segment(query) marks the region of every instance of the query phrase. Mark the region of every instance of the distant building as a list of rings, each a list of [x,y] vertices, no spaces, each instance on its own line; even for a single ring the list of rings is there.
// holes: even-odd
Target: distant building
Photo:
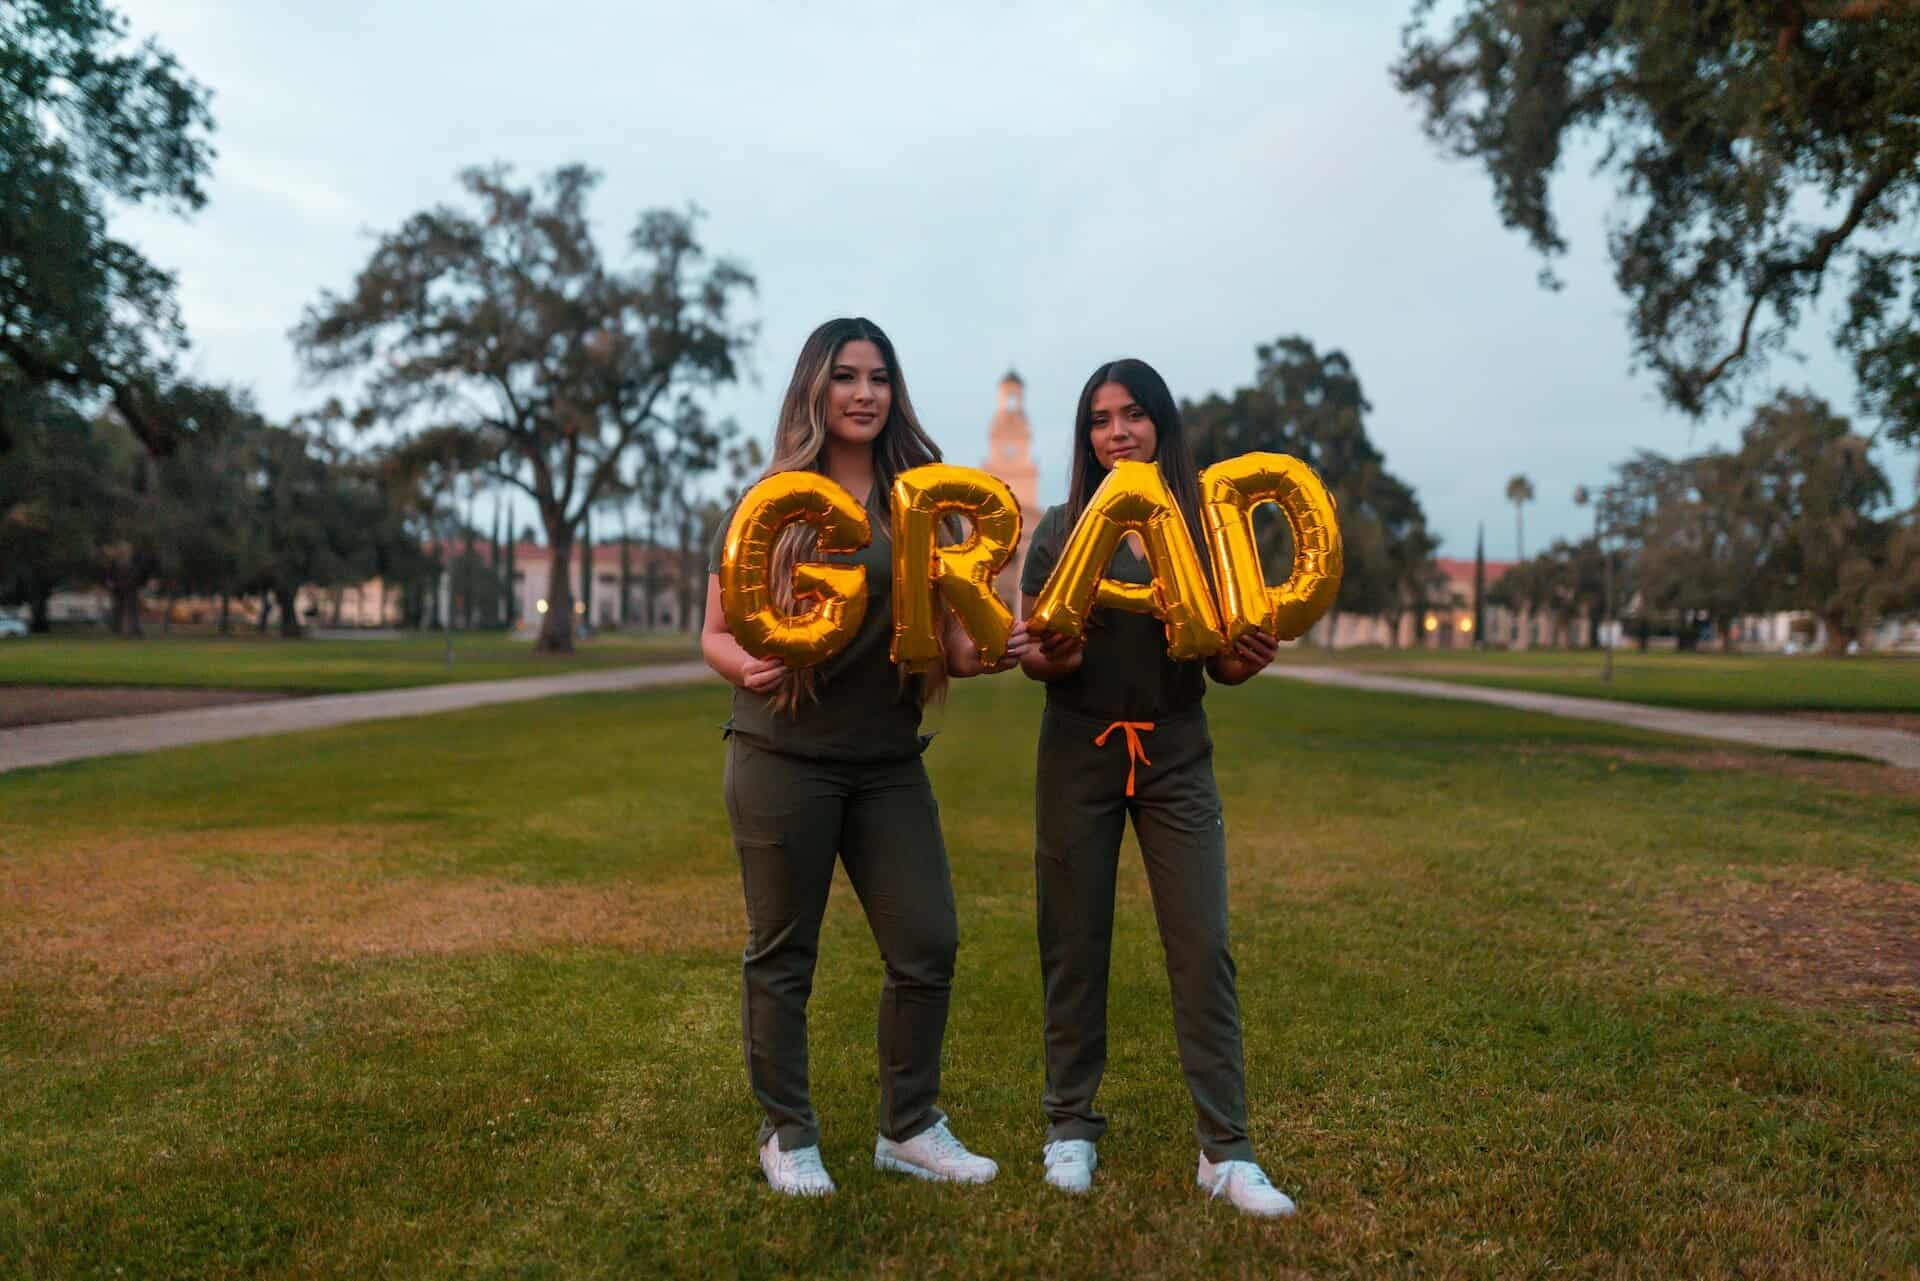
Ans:
[[[1021,539],[1016,552],[995,582],[1002,597],[1012,603],[1017,599],[1019,575],[1035,526],[1043,512],[1038,503],[1038,470],[1031,457],[1032,430],[1024,409],[1024,383],[1017,373],[1010,369],[998,384],[998,406],[990,422],[988,436],[989,452],[982,468],[1007,484],[1020,506],[1022,519]]]

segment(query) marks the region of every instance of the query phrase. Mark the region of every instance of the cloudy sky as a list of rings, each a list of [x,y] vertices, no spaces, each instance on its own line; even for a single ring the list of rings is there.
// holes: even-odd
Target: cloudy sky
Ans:
[[[198,376],[251,386],[266,411],[290,415],[329,394],[302,381],[285,335],[322,290],[345,290],[379,233],[455,193],[462,166],[504,160],[525,177],[576,160],[605,172],[594,209],[611,252],[644,207],[701,205],[706,243],[756,273],[761,334],[752,379],[716,398],[715,409],[764,436],[805,332],[832,314],[867,314],[893,335],[921,417],[955,462],[980,462],[997,378],[1011,364],[1026,378],[1044,500],[1062,496],[1073,398],[1095,364],[1125,353],[1152,361],[1182,397],[1247,383],[1256,343],[1295,332],[1350,354],[1374,407],[1369,427],[1394,469],[1415,485],[1448,554],[1471,555],[1477,522],[1487,522],[1489,556],[1510,556],[1515,535],[1505,479],[1524,471],[1541,495],[1527,513],[1528,547],[1588,528],[1569,494],[1639,446],[1676,453],[1735,438],[1738,420],[1696,424],[1659,406],[1648,377],[1630,372],[1623,309],[1603,251],[1608,194],[1577,170],[1560,187],[1563,218],[1574,243],[1558,294],[1536,286],[1537,259],[1496,221],[1484,175],[1438,155],[1387,78],[1410,0],[1226,4],[836,5],[461,2],[264,5],[227,0],[127,0],[136,34],[157,36],[214,95],[218,156],[208,207],[188,223],[135,211],[115,226],[178,276]],[[1851,405],[1851,380],[1814,329],[1774,377]]]

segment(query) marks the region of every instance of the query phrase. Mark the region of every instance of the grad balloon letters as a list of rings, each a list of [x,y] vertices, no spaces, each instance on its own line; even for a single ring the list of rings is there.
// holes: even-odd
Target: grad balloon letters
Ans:
[[[1095,607],[1150,613],[1165,623],[1169,656],[1179,662],[1208,657],[1257,628],[1286,641],[1299,637],[1332,606],[1343,571],[1342,542],[1333,500],[1309,465],[1282,454],[1252,453],[1213,465],[1201,475],[1203,527],[1215,577],[1210,589],[1194,539],[1156,464],[1122,459],[1113,466],[1070,534],[1028,620],[1032,629],[1080,637]],[[772,588],[774,551],[788,526],[805,523],[817,532],[817,554],[847,554],[868,545],[871,523],[861,504],[827,476],[796,470],[765,477],[740,502],[727,529],[720,575],[722,607],[730,631],[747,652],[802,668],[837,654],[857,632],[868,604],[865,568],[803,559],[791,566],[794,610],[782,609]],[[980,470],[933,463],[902,473],[891,489],[893,660],[922,671],[943,654],[934,595],[949,606],[990,664],[1003,656],[1014,619],[992,585],[1020,538],[1019,506],[1003,482]],[[1295,551],[1291,575],[1279,588],[1266,585],[1253,535],[1252,512],[1268,501],[1279,506],[1291,529]],[[1105,577],[1106,568],[1128,532],[1141,536],[1153,578],[1147,585],[1127,584]],[[963,542],[941,547],[937,530],[954,515],[971,526]]]

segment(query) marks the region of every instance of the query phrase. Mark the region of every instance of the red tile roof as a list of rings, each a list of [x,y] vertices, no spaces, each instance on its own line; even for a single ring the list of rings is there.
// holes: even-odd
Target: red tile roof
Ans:
[[[1470,558],[1437,557],[1435,564],[1450,582],[1471,584],[1474,574],[1474,561]],[[1485,561],[1486,582],[1490,585],[1498,580],[1513,566],[1514,562],[1490,560]]]

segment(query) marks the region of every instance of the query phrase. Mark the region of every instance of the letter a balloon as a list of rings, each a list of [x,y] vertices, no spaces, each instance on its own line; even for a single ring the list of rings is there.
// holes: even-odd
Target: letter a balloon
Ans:
[[[1226,642],[1202,565],[1187,525],[1156,463],[1120,459],[1102,481],[1070,535],[1028,619],[1030,628],[1075,637],[1082,635],[1091,609],[1096,605],[1152,614],[1165,622],[1169,656],[1179,662],[1205,657],[1224,649]],[[1153,582],[1147,585],[1124,584],[1105,577],[1105,570],[1125,533],[1137,531],[1145,545]]]

